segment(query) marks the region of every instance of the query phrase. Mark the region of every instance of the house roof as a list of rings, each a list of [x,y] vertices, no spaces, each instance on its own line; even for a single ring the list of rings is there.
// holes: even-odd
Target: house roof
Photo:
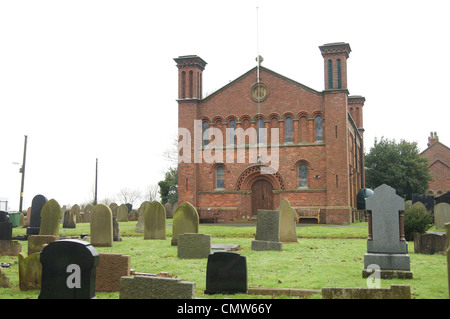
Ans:
[[[430,146],[420,153],[421,156],[425,156],[430,159],[430,164],[429,166],[433,165],[435,162],[439,161],[449,167],[450,165],[450,148],[438,141],[434,142]],[[436,150],[437,148],[441,148],[444,152],[448,154],[448,156],[441,157],[431,156],[427,153],[429,153]]]

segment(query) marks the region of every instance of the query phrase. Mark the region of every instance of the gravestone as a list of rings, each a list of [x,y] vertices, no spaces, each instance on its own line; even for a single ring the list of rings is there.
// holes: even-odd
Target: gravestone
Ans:
[[[380,275],[385,278],[394,276],[404,278],[412,278],[412,273],[410,270],[410,257],[408,253],[406,240],[401,236],[400,229],[403,235],[403,224],[400,223],[399,212],[404,210],[404,199],[397,195],[395,189],[385,184],[375,188],[373,195],[366,200],[366,208],[369,212],[369,237],[367,243],[367,252],[364,256],[364,264],[363,277],[366,278],[373,272],[367,269],[372,264],[378,265],[380,271]]]
[[[429,231],[424,234],[414,233],[414,253],[429,254],[445,254],[448,248],[448,238],[444,232],[435,232]]]
[[[117,209],[117,218],[118,222],[127,222],[128,220],[128,208],[126,204],[121,204]]]
[[[24,224],[23,226],[27,228],[30,226],[31,211],[31,207],[28,207],[27,210],[24,220]]]
[[[122,276],[120,280],[120,291],[119,298],[122,299],[195,299],[195,282],[187,282],[177,278],[171,278],[135,275],[137,276]]]
[[[42,266],[42,271],[41,292],[38,299],[91,299],[95,298],[96,268],[99,262],[99,255],[92,245],[84,241],[80,240],[71,239],[69,240],[61,240],[52,242],[45,247],[41,253],[40,259]]]
[[[409,285],[391,285],[391,288],[340,288],[336,287],[328,288],[329,287],[322,288],[322,299],[411,299],[411,290]]]
[[[12,241],[12,236],[13,224],[9,221],[9,217],[8,213],[4,211],[0,211],[0,256],[17,256],[21,249],[21,244],[17,241]]]
[[[289,201],[286,199],[282,199],[281,203],[277,209],[280,213],[280,242],[298,242],[298,237],[296,231],[297,214],[294,208],[291,207]]]
[[[11,222],[9,221],[9,217],[8,213],[4,211],[0,211],[0,240],[8,240],[8,241],[12,240],[12,230],[13,226]]]
[[[28,218],[30,219],[29,226],[26,232],[27,235],[38,235],[39,233],[40,226],[41,222],[41,212],[42,208],[45,204],[47,201],[46,197],[42,195],[37,195],[33,198],[32,202],[31,211]]]
[[[115,203],[111,203],[109,206],[112,212],[113,217],[117,217],[117,211],[118,205]]]
[[[56,200],[52,199],[47,201],[42,208],[41,213],[41,224],[40,228],[39,235],[51,235],[55,236],[59,238],[59,228],[61,216],[61,209],[59,204]]]
[[[94,208],[91,214],[90,231],[91,243],[93,246],[106,247],[112,247],[113,243],[113,225],[112,214],[111,209],[107,206],[103,204],[97,204]]]
[[[26,253],[20,252],[18,255],[19,277],[19,284],[20,290],[37,290],[41,289],[42,267],[40,260],[40,252],[38,252],[28,255]]]
[[[164,206],[158,201],[153,201],[147,205],[144,214],[144,239],[159,239],[166,240],[166,214]]]
[[[124,204],[126,205],[128,210],[128,215],[131,211],[132,209],[132,204],[128,203]]]
[[[444,229],[446,223],[450,222],[450,204],[449,204],[445,202],[441,202],[435,206],[434,214],[435,224],[437,229]]]
[[[66,210],[63,215],[63,228],[76,228],[76,214],[70,210]]]
[[[164,206],[166,211],[166,217],[168,218],[172,218],[173,214],[172,213],[172,205],[170,203],[166,203]]]
[[[246,257],[237,253],[231,252],[220,251],[212,253],[208,257],[206,275],[206,288],[204,291],[205,294],[224,294],[247,293],[247,268]]]
[[[49,244],[49,243],[58,240],[57,236],[51,235],[31,235],[27,237],[28,247],[28,252],[27,250],[28,256],[29,256],[35,253],[41,252],[45,246]]]
[[[280,241],[280,212],[277,210],[263,210],[259,209],[257,215],[256,235],[251,244],[251,249],[259,251],[271,250],[280,251],[282,250],[282,244]]]
[[[3,267],[0,267],[0,288],[10,288],[10,281],[9,277],[8,277],[3,269]]]
[[[208,258],[211,251],[211,237],[210,235],[195,233],[185,233],[183,234],[179,234],[177,244],[178,248],[177,255],[178,258],[187,259],[195,259]]]
[[[114,253],[99,253],[99,263],[96,269],[96,281],[95,288],[96,292],[113,292],[120,291],[120,278],[123,276],[130,276],[131,256]]]
[[[177,245],[178,235],[186,233],[198,233],[199,221],[199,216],[197,211],[193,205],[188,202],[185,202],[177,208],[173,216],[172,235],[171,245]]]
[[[137,221],[138,219],[138,211],[134,209],[132,209],[129,214],[128,220],[131,221]]]
[[[113,241],[122,241],[122,238],[120,236],[120,227],[119,223],[117,219],[118,218],[114,216],[112,217],[113,221]]]
[[[447,192],[439,196],[435,197],[435,200],[436,204],[443,203],[441,202],[446,202],[446,203],[450,204],[450,191],[447,191]]]
[[[82,220],[82,216],[81,207],[80,209],[79,205],[75,204],[70,209],[70,210],[75,217],[75,221],[77,222],[81,222]]]
[[[135,232],[140,233],[144,233],[144,213],[147,206],[150,202],[148,201],[144,201],[140,206],[138,210],[138,222],[135,229]]]

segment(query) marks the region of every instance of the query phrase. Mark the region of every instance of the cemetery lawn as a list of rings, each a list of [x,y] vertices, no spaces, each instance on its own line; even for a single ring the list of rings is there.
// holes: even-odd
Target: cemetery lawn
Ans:
[[[256,226],[247,224],[236,226],[224,224],[200,224],[198,232],[211,235],[211,244],[236,244],[241,246],[237,252],[247,257],[248,287],[312,289],[319,290],[323,287],[352,287],[367,288],[367,279],[362,278],[362,272],[366,250],[367,224],[358,222],[347,226],[313,225],[297,225],[298,243],[283,243],[283,251],[251,251],[251,243],[256,233]],[[131,266],[136,272],[158,274],[163,272],[174,278],[196,283],[196,298],[227,298],[244,299],[267,298],[295,298],[284,296],[262,296],[245,294],[227,295],[205,295],[207,259],[177,259],[177,246],[171,246],[172,225],[168,218],[166,230],[167,240],[143,240],[143,234],[135,232],[136,221],[120,222],[120,233],[123,241],[113,243],[113,247],[95,247],[99,253],[119,253],[131,256]],[[408,247],[413,275],[413,279],[389,279],[381,280],[381,288],[389,288],[393,284],[410,285],[413,299],[448,299],[447,265],[446,256],[440,255],[414,254],[414,242],[409,242]],[[37,299],[40,290],[22,291],[19,288],[18,264],[14,264],[16,257],[0,256],[0,262],[13,264],[8,268],[3,268],[10,280],[11,288],[0,288],[0,299]],[[75,229],[60,229],[60,236],[79,236],[90,232],[89,223],[78,223]],[[99,299],[119,299],[119,292],[111,293],[97,292],[95,296]],[[26,234],[26,228],[16,227],[13,231],[13,236]],[[20,241],[23,253],[27,251],[27,241]],[[311,299],[321,299],[321,293],[310,296]]]

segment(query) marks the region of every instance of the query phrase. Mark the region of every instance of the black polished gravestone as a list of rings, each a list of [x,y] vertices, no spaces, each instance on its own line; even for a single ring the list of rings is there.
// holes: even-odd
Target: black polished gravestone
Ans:
[[[9,217],[8,213],[4,211],[0,211],[0,240],[12,240],[12,224],[13,223],[9,222]]]
[[[246,257],[237,253],[222,251],[212,253],[208,257],[206,275],[206,288],[204,291],[205,294],[224,294],[247,293],[247,270]]]
[[[96,298],[95,293],[96,271],[99,261],[99,255],[93,246],[89,243],[81,240],[70,239],[60,240],[49,243],[42,251],[40,255],[40,260],[42,267],[41,291],[38,299],[92,299]]]
[[[41,222],[41,212],[42,208],[45,204],[47,202],[47,198],[45,196],[41,195],[37,195],[33,198],[32,202],[31,211],[29,218],[30,218],[30,224],[27,228],[26,234],[29,235],[39,235],[40,226]]]

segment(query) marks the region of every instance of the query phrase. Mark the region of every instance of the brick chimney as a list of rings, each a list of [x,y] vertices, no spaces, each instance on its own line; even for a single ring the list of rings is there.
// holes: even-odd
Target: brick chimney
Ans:
[[[439,139],[436,132],[430,132],[430,137],[428,137],[428,145],[427,143],[428,147],[429,147],[436,142],[440,141],[439,140]]]

